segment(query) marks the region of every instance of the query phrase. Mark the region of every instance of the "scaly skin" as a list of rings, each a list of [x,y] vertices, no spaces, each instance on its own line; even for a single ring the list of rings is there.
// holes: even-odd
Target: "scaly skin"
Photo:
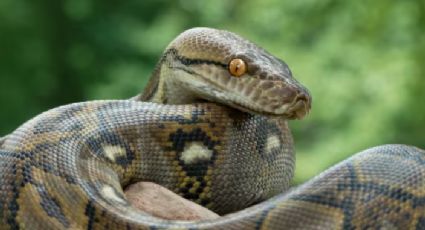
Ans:
[[[301,118],[310,110],[311,98],[307,90],[294,79],[286,64],[260,48],[232,33],[204,28],[197,28],[185,32],[175,39],[165,51],[145,91],[131,100],[82,102],[52,109],[27,122],[7,137],[0,149],[0,229],[252,229],[425,229],[425,152],[418,148],[401,145],[388,145],[373,148],[357,154],[290,192],[285,194],[293,175],[294,159],[293,141],[285,118]],[[168,188],[225,216],[214,220],[194,222],[161,220],[134,209],[125,198],[122,188],[137,181],[152,181]],[[235,58],[242,58],[247,65],[247,72],[237,78],[229,73],[228,63]]]

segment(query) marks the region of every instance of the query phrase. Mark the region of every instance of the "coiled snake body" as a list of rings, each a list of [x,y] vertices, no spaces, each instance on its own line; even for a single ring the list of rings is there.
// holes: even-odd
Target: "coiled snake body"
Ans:
[[[296,81],[285,63],[255,45],[232,33],[208,28],[196,28],[183,32],[166,49],[145,91],[130,100],[95,101],[72,104],[53,109],[34,118],[0,141],[0,229],[281,229],[425,229],[425,152],[418,148],[401,145],[387,145],[366,150],[333,167],[307,183],[287,193],[293,173],[294,161],[293,143],[286,119],[301,118],[310,110],[311,98],[307,90]],[[152,181],[167,187],[186,198],[199,203],[221,214],[228,214],[214,220],[191,222],[161,220],[134,208],[125,198],[122,188],[137,181]]]

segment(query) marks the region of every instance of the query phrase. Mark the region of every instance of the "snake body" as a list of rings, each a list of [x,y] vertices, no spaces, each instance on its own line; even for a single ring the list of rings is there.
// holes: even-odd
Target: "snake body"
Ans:
[[[206,28],[196,28],[183,32],[167,47],[143,93],[129,100],[90,101],[63,106],[44,112],[24,124],[0,142],[0,229],[398,229],[425,229],[425,151],[415,147],[400,145],[386,145],[365,150],[338,164],[301,186],[286,193],[293,175],[294,161],[293,141],[286,119],[301,118],[310,110],[311,98],[307,90],[293,78],[288,66],[282,61],[250,42],[230,32]],[[205,221],[169,221],[153,217],[133,207],[126,199],[122,188],[137,181],[152,181],[168,188],[185,197],[224,215],[218,219]]]

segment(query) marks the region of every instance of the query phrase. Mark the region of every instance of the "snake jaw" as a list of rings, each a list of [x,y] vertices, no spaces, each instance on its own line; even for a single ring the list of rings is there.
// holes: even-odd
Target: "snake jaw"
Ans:
[[[304,88],[296,86],[287,86],[282,82],[278,81],[274,82],[258,80],[248,76],[247,75],[245,85],[243,81],[238,85],[232,88],[228,86],[220,86],[216,84],[210,83],[216,89],[208,91],[216,91],[213,97],[205,95],[206,99],[226,104],[242,111],[254,114],[258,114],[276,117],[283,117],[287,119],[301,119],[310,112],[311,104],[311,98],[308,92],[304,90]],[[261,83],[269,85],[270,83],[274,86],[267,90],[261,88]],[[248,89],[250,85],[255,89]],[[254,87],[250,82],[256,83]],[[239,82],[244,80],[242,79],[238,79]],[[244,85],[244,87],[239,85]]]

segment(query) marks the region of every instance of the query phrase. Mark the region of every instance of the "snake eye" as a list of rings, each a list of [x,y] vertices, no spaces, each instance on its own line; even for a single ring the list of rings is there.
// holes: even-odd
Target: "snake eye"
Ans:
[[[237,59],[232,59],[229,63],[229,72],[232,76],[239,77],[246,73],[247,68],[246,64],[242,59],[236,58]]]

